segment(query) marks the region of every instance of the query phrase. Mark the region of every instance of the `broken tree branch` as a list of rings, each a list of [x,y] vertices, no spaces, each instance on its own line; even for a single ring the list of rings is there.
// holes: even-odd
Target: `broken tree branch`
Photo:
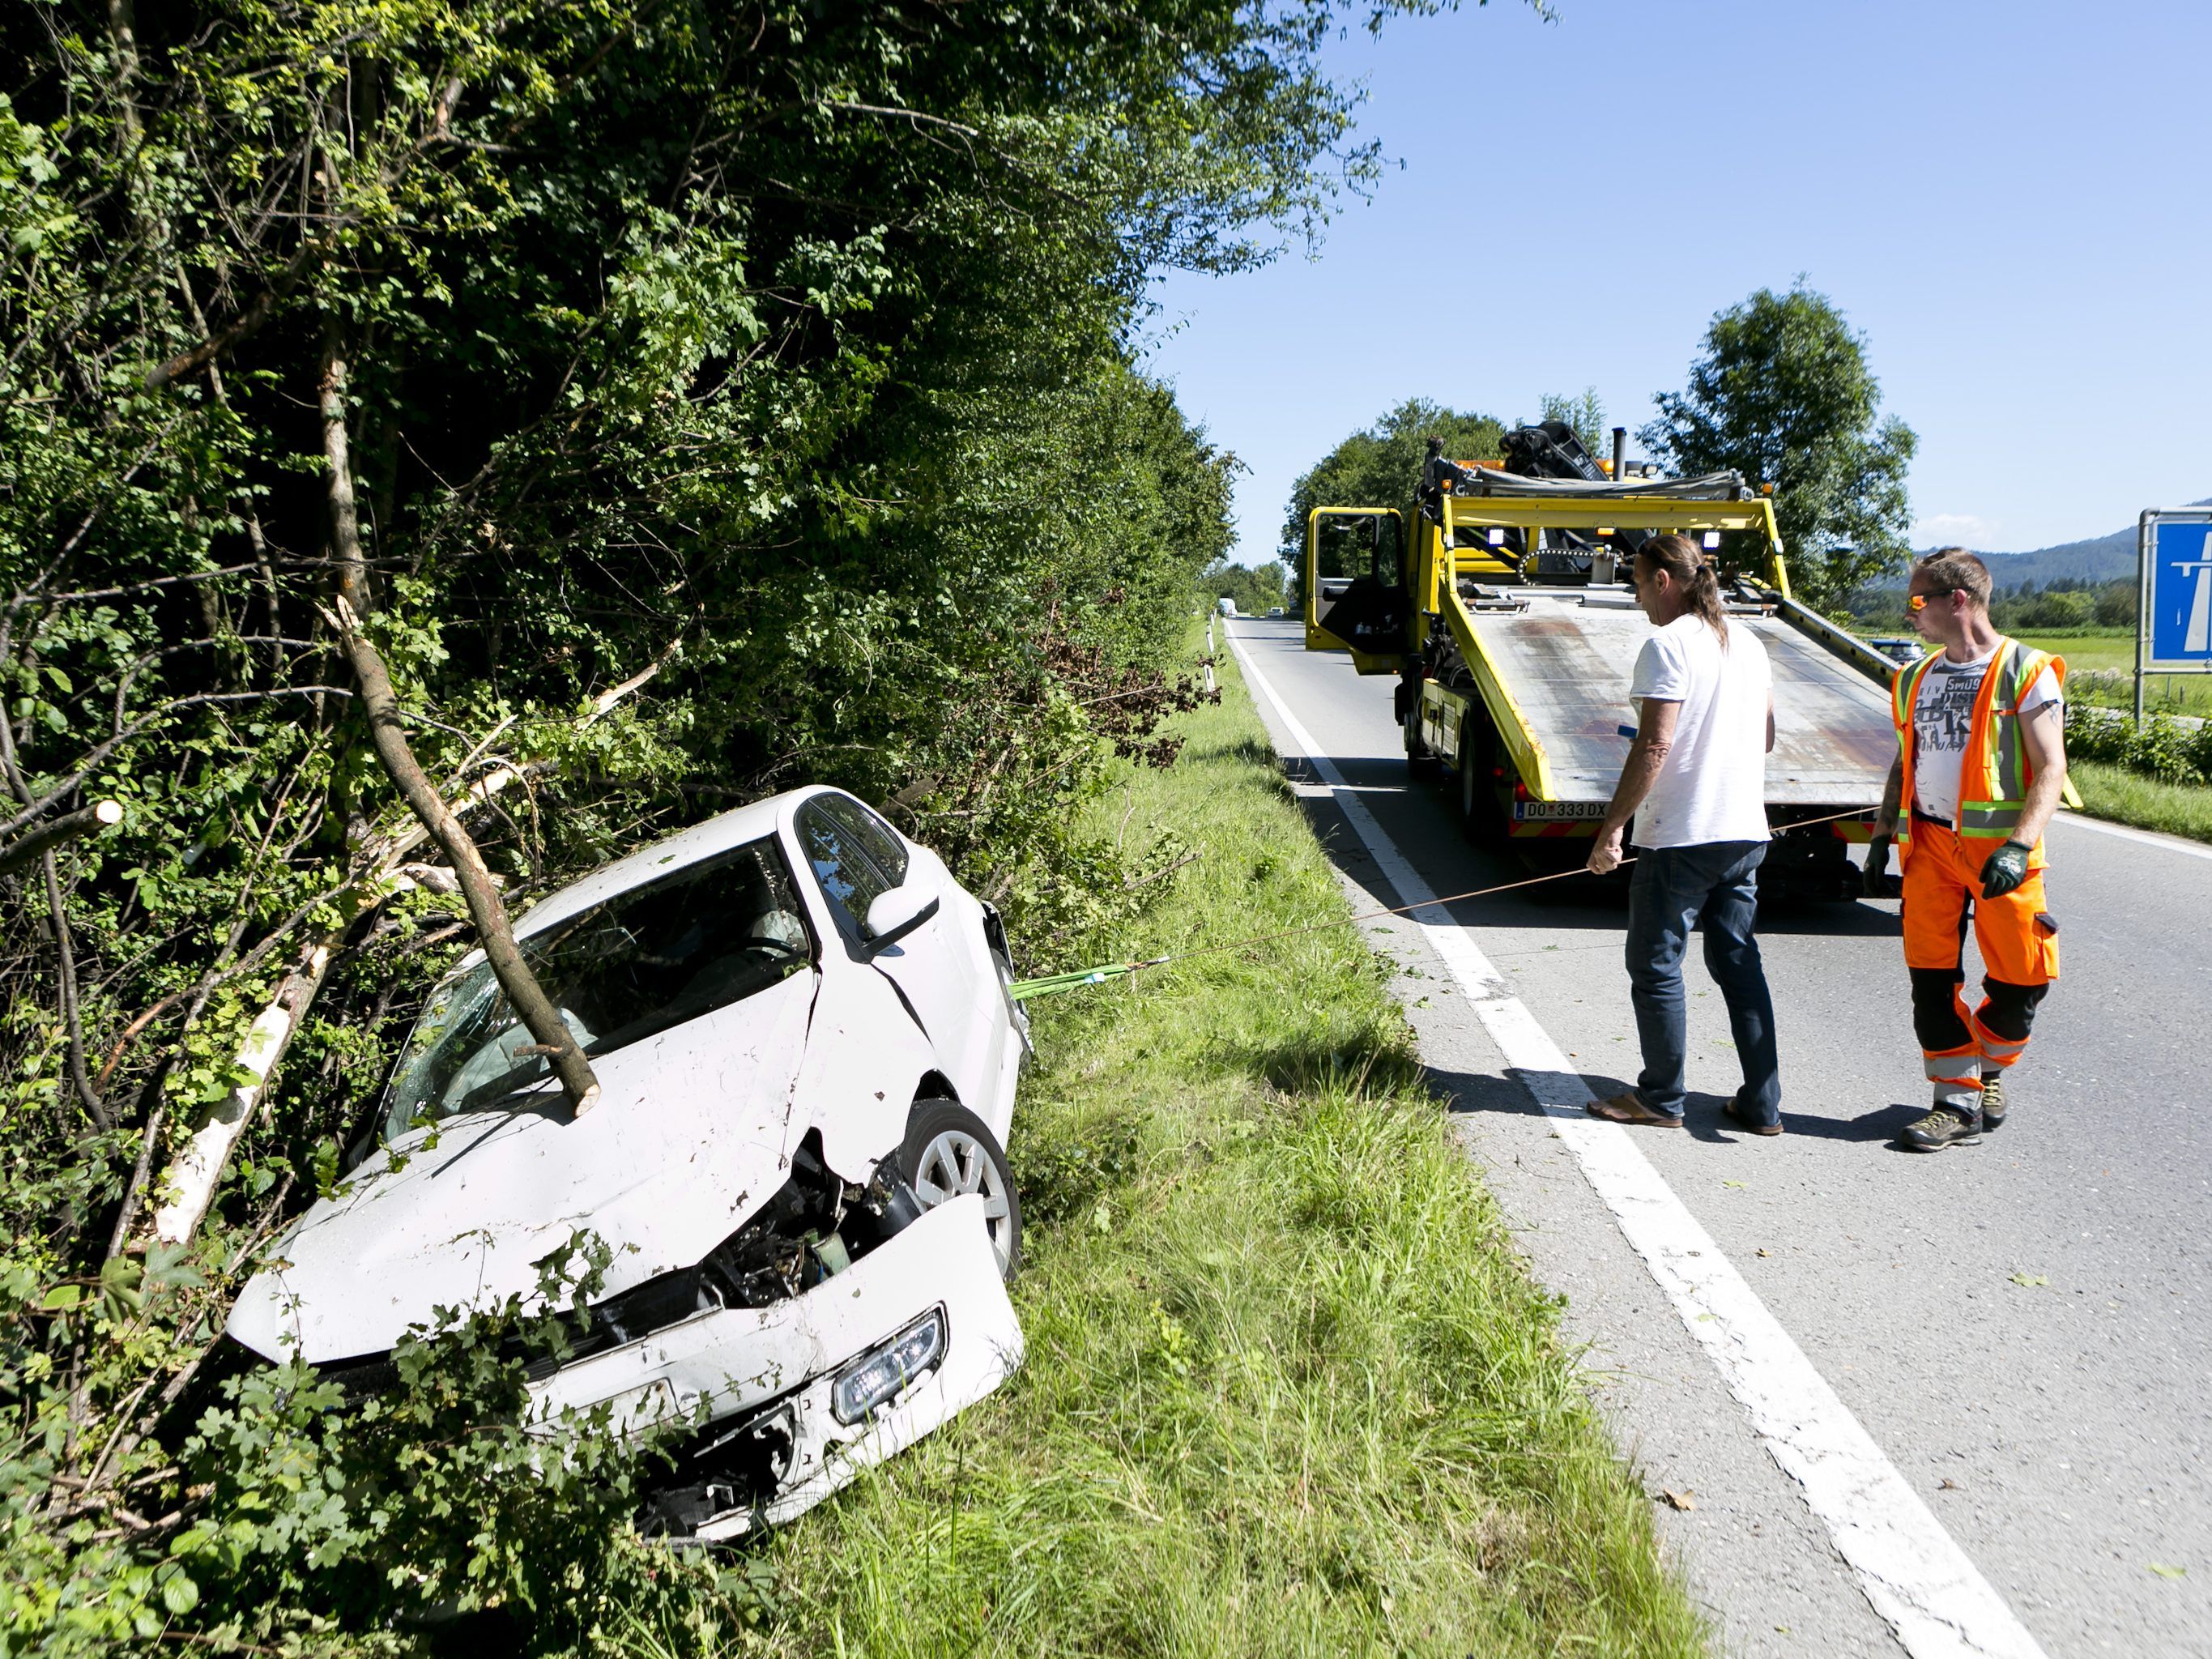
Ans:
[[[58,1006],[66,1035],[69,1076],[81,1103],[96,1126],[103,1131],[113,1128],[113,1120],[86,1074],[84,1049],[73,945],[52,848],[41,854],[41,872],[57,951]]]
[[[361,913],[413,886],[450,893],[459,882],[441,867],[409,862],[409,856],[431,836],[420,819],[413,817],[378,844],[344,883],[317,902],[338,906],[343,920],[307,948],[246,1032],[232,1061],[250,1075],[217,1106],[164,1179],[165,1199],[155,1212],[155,1237],[163,1243],[185,1243],[199,1227],[231,1151],[271,1085],[276,1070],[324,981],[332,957]],[[653,680],[674,652],[671,651],[638,673],[597,696],[577,725],[579,732],[596,724],[625,698]],[[486,802],[532,772],[531,767],[504,765],[475,783],[449,811],[457,816]]]
[[[155,391],[222,358],[234,348],[258,331],[316,264],[337,245],[336,235],[305,240],[266,286],[231,323],[202,342],[149,370],[143,380],[145,390]]]
[[[510,1006],[547,1055],[574,1111],[581,1115],[596,1102],[599,1086],[582,1049],[537,981],[515,941],[510,920],[476,842],[420,765],[405,735],[399,701],[381,654],[361,630],[368,596],[366,561],[361,544],[350,465],[345,398],[347,365],[334,324],[327,332],[319,394],[324,428],[331,544],[337,574],[334,621],[357,684],[373,745],[388,776],[447,857],[489,964]]]
[[[106,800],[37,825],[0,850],[0,873],[4,873],[26,862],[80,836],[112,827],[122,820],[124,810],[119,802]]]
[[[409,861],[431,834],[419,817],[413,815],[374,842],[343,884],[315,902],[337,906],[343,920],[304,951],[272,998],[249,1027],[232,1061],[249,1075],[216,1109],[164,1178],[164,1200],[155,1212],[155,1237],[163,1243],[186,1243],[198,1230],[234,1144],[270,1091],[276,1068],[325,981],[332,957],[362,912],[418,884],[434,891],[457,891],[458,881],[441,868]],[[675,653],[679,642],[672,641],[662,656],[635,674],[596,695],[575,726],[586,731],[629,696],[653,681]],[[524,764],[497,767],[468,788],[447,811],[454,817],[475,809],[538,769]]]
[[[165,1183],[166,1200],[155,1211],[154,1234],[159,1243],[174,1244],[187,1243],[204,1215],[232,1148],[267,1091],[272,1075],[324,981],[337,940],[327,936],[312,946],[248,1029],[232,1063],[248,1075],[233,1087],[170,1167]]]

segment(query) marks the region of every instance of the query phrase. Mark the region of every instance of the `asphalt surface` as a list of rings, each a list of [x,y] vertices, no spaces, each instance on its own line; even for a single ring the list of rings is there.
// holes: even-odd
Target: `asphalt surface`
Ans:
[[[1763,914],[1759,930],[1783,1049],[1784,1135],[1749,1138],[1718,1115],[1739,1077],[1720,996],[1692,953],[1689,1128],[1636,1133],[1636,1143],[2046,1654],[2212,1655],[2212,1315],[2205,1280],[2212,1204],[2212,849],[2060,819],[2048,838],[2063,975],[2040,1011],[2033,1048],[2008,1078],[2011,1118],[1978,1145],[1927,1156],[1898,1149],[1897,1130],[1926,1109],[1893,902],[1805,906]],[[1716,1371],[1417,928],[1385,921],[1369,932],[1391,959],[1424,1055],[1540,1281],[1561,1295],[1619,1438],[1654,1500],[1665,1538],[1735,1655],[1890,1655],[1904,1651],[1792,1481],[1776,1467]],[[1304,652],[1298,623],[1238,620],[1237,641],[1405,857],[1440,894],[1527,875],[1462,839],[1444,785],[1409,782],[1386,678],[1358,678],[1342,656]],[[1578,882],[1450,907],[1601,1097],[1632,1083],[1638,1062],[1621,949],[1625,902],[1567,894]],[[1325,789],[1304,790],[1310,814],[1362,907],[1400,902]],[[1297,749],[1259,698],[1279,749]]]

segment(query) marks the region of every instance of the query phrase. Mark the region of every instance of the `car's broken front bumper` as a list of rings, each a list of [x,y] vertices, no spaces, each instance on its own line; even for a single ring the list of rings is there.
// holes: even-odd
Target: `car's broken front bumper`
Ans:
[[[720,1309],[696,1315],[623,1347],[586,1357],[532,1388],[537,1417],[550,1426],[563,1413],[606,1408],[617,1426],[636,1431],[677,1418],[707,1419],[703,1430],[672,1448],[678,1460],[653,1517],[665,1529],[713,1542],[790,1518],[994,1389],[1020,1360],[1023,1342],[990,1241],[981,1196],[963,1195],[938,1206],[846,1269],[799,1296],[765,1309]]]

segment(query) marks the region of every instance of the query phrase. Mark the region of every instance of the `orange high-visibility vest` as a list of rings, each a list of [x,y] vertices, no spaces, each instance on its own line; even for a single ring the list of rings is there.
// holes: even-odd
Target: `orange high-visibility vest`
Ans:
[[[2063,657],[2029,649],[2002,635],[1978,695],[1961,769],[1959,810],[1951,827],[1963,839],[1996,842],[2010,838],[2019,827],[2034,769],[2020,731],[2019,702],[2048,666],[2063,684],[2066,670]],[[1942,653],[1939,651],[1899,669],[1893,683],[1893,714],[1899,741],[1903,771],[1896,840],[1901,860],[1909,854],[1914,796],[1915,745],[1911,719],[1915,701],[1926,674]],[[2031,851],[2031,866],[2043,863],[2040,839]],[[2069,785],[2069,805],[2080,804]]]

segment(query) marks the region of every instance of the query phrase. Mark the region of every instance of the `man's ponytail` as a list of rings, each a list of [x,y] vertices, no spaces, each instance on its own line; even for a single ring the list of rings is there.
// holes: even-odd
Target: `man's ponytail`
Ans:
[[[1729,638],[1724,604],[1715,573],[1694,544],[1680,533],[1665,533],[1650,538],[1638,550],[1637,558],[1649,561],[1652,569],[1664,569],[1683,597],[1685,611],[1697,616],[1714,630],[1724,650]]]

